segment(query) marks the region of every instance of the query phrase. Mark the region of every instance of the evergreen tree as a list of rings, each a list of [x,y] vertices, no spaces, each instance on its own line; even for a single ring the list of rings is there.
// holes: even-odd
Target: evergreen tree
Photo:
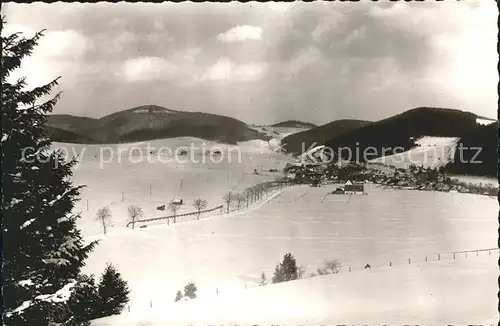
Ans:
[[[184,297],[189,297],[187,298],[193,299],[197,297],[196,293],[197,289],[196,284],[193,282],[191,282],[187,284],[184,289]]]
[[[5,18],[2,18],[0,28],[2,36],[1,78],[2,90],[2,110],[1,114],[2,134],[1,141],[3,194],[2,199],[3,239],[3,289],[4,325],[47,325],[62,316],[57,312],[64,307],[86,258],[95,246],[95,242],[85,245],[76,226],[77,215],[71,213],[80,194],[81,187],[74,187],[70,179],[75,160],[67,161],[62,152],[50,150],[51,141],[45,137],[44,123],[46,122],[46,115],[52,111],[61,94],[58,94],[48,101],[40,103],[40,98],[49,95],[51,91],[58,83],[56,79],[45,85],[28,90],[25,78],[14,81],[10,77],[13,72],[21,66],[21,61],[31,54],[43,34],[43,30],[30,38],[22,37],[19,33],[4,35]]]
[[[176,302],[180,301],[183,297],[182,293],[180,292],[182,291],[178,291],[175,298],[175,302]]]
[[[277,264],[275,268],[274,273],[272,279],[272,283],[277,283],[284,282],[285,280],[281,264]]]
[[[113,315],[121,313],[121,312],[129,300],[129,291],[126,280],[125,282],[113,265],[109,264],[108,263],[98,285],[98,291],[100,299],[100,309],[99,313],[101,317]]]
[[[296,280],[298,277],[298,268],[295,257],[290,253],[288,253],[284,255],[283,261],[281,267],[283,274],[284,279],[285,281]]]
[[[84,275],[81,275],[78,280],[77,284],[73,287],[73,292],[67,303],[67,308],[66,312],[73,317],[72,321],[63,325],[67,326],[85,326],[90,325],[89,321],[99,317],[100,301],[96,283],[93,275],[88,276]],[[70,318],[62,318],[66,320]]]
[[[267,283],[266,276],[264,272],[262,272],[261,275],[261,280],[259,284],[259,286],[263,286],[267,285]]]

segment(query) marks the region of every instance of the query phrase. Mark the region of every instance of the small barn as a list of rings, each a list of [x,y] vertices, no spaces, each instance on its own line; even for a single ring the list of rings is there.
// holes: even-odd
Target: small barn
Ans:
[[[363,194],[365,193],[364,188],[364,184],[362,183],[352,183],[349,179],[344,185],[344,193],[347,194]]]

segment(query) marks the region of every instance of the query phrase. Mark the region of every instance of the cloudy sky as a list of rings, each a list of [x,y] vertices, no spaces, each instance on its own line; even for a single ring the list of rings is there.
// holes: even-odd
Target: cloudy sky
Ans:
[[[9,24],[2,33],[23,32],[29,36],[42,29],[48,30],[32,57],[26,60],[19,74],[27,75],[30,85],[40,84],[60,75],[63,97],[54,112],[96,117],[145,104],[154,104],[177,110],[200,111],[232,116],[248,123],[269,123],[289,119],[296,119],[321,124],[337,119],[350,118],[377,120],[419,106],[436,106],[456,108],[495,118],[497,105],[497,9],[495,1],[470,1],[466,2],[377,3],[235,3],[91,4],[7,4],[1,9]]]

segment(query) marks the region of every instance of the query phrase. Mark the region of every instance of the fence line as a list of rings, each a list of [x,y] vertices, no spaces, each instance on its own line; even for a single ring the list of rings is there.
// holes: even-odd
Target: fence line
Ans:
[[[196,215],[200,215],[218,210],[223,210],[225,205],[219,205],[215,207],[207,210],[199,211],[201,212],[195,211],[181,214],[171,215],[145,219],[137,220],[133,222],[129,221],[126,225],[127,228],[132,224],[150,222],[162,220],[167,220],[172,219],[176,220],[177,218]],[[269,187],[262,190],[261,195],[258,200],[253,201],[252,204],[256,203],[269,197],[273,193],[269,194],[269,190],[276,189],[282,190],[288,186],[289,187],[294,184],[288,182],[269,181],[260,184],[263,185],[268,185]],[[243,204],[239,209],[230,207],[229,213],[238,211],[249,207]],[[244,191],[253,188],[252,186]],[[264,196],[265,193],[268,196]]]
[[[485,252],[489,252],[490,256],[492,251],[496,251],[500,253],[500,248],[490,248],[486,249],[481,249],[461,251],[452,252],[444,253],[438,253],[431,255],[425,256],[425,262],[435,262],[443,260],[453,260],[445,257],[449,257],[454,256],[454,260],[456,255],[461,254]],[[303,275],[300,279],[310,279],[319,276],[330,276],[338,274],[342,274],[354,272],[360,272],[367,269],[366,267],[360,268],[352,268],[352,266],[341,266],[345,267],[345,271],[341,268],[338,273],[334,274],[330,272],[326,274]],[[249,284],[247,283],[241,284],[241,288],[238,289],[232,288],[229,293],[237,294],[240,291],[247,290],[253,288],[257,288],[262,286],[266,286],[274,284],[270,279],[265,279],[270,283],[260,284],[255,283]],[[380,267],[390,267],[400,265],[398,266],[424,262],[424,260],[419,260],[413,259],[408,258],[407,263],[404,263],[404,260],[401,260],[400,264],[393,264],[392,261],[387,264],[383,264],[371,265],[369,269]],[[219,291],[223,288],[217,286],[213,288],[213,294],[218,295],[225,295],[224,291]],[[130,305],[126,305],[128,312],[132,311]],[[439,259],[433,260],[427,259],[430,257],[435,257]],[[152,300],[149,300],[150,307],[152,308],[153,304]],[[473,257],[477,257],[474,254]],[[462,256],[466,258],[468,256]],[[441,259],[442,257],[445,259]],[[204,294],[208,292],[204,292]]]
[[[165,219],[176,218],[201,214],[210,212],[223,208],[223,205],[220,205],[213,208],[206,210],[204,210],[199,212],[197,211],[186,213],[175,215],[162,216],[160,217],[145,219],[137,220],[133,222],[131,221],[127,223],[126,227],[128,227],[132,224],[135,223],[139,223],[156,221]]]

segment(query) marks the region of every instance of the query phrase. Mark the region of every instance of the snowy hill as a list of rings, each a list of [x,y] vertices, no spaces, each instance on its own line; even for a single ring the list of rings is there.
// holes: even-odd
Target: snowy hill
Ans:
[[[266,325],[287,324],[291,325],[352,324],[463,324],[492,324],[498,321],[496,302],[497,288],[491,284],[496,284],[498,251],[489,256],[484,252],[478,257],[472,256],[466,259],[463,255],[457,259],[427,263],[421,262],[413,264],[331,275],[243,290],[236,294],[226,296],[221,295],[208,298],[176,303],[168,307],[154,307],[150,309],[122,314],[93,321],[91,326],[128,326],[201,325]]]
[[[485,295],[488,277],[496,277],[496,259],[485,265],[446,265],[443,261],[424,271],[422,261],[424,256],[470,249],[496,247],[496,220],[490,218],[498,211],[498,202],[487,197],[473,195],[392,190],[367,187],[369,195],[350,199],[331,195],[325,198],[325,193],[336,188],[332,185],[320,188],[302,187],[290,188],[258,208],[232,216],[223,216],[200,220],[111,233],[104,237],[87,261],[84,272],[97,274],[107,262],[112,262],[128,282],[131,289],[130,314],[108,319],[113,324],[94,324],[120,326],[124,320],[135,326],[134,318],[146,320],[158,315],[158,325],[196,324],[237,322],[241,324],[291,321],[283,318],[287,316],[312,324],[346,320],[361,324],[365,319],[356,320],[360,306],[367,309],[361,318],[380,320],[388,316],[395,316],[394,323],[411,322],[402,317],[412,317],[416,324],[433,319],[454,322],[449,317],[456,313],[456,304],[468,307],[463,313],[472,322],[478,322],[477,301],[463,294],[478,290]],[[307,266],[307,275],[321,265],[324,259],[336,257],[345,265],[341,274],[255,289],[262,271],[270,278],[276,262],[286,252],[294,253],[299,264]],[[178,304],[173,302],[175,293],[191,280],[198,285],[198,300]],[[446,305],[435,311],[436,304],[426,305],[424,298],[430,297]],[[483,306],[479,316],[491,316],[491,307]],[[362,267],[368,262],[372,263],[373,271],[364,271]],[[459,303],[448,304],[448,297],[460,299]],[[417,264],[406,267],[409,256]],[[258,310],[266,320],[255,320]],[[384,268],[391,260],[394,269]],[[297,315],[284,314],[291,308]],[[448,231],[443,238],[443,224]],[[193,316],[199,316],[202,320],[192,320]],[[373,311],[368,307],[383,307]],[[351,275],[346,269],[353,266]],[[305,299],[316,304],[307,305]],[[333,305],[340,309],[327,309]]]
[[[325,152],[326,147],[323,145],[319,146],[317,146],[307,151],[299,156],[299,160],[302,162],[311,163],[318,163],[327,162],[330,158]]]
[[[410,164],[413,164],[417,166],[430,167],[432,168],[437,167],[444,166],[452,160],[454,156],[457,144],[460,138],[456,137],[439,137],[425,136],[415,141],[417,146],[407,151],[383,157],[368,161],[368,163],[381,163],[387,165],[392,165],[398,168],[402,168],[407,169]]]
[[[479,117],[476,119],[476,123],[482,125],[489,125],[493,123],[497,122],[497,120],[487,118]]]
[[[177,111],[154,105],[145,105],[113,113],[97,119],[64,115],[49,115],[46,125],[62,132],[51,133],[52,141],[67,141],[68,137],[63,137],[62,131],[70,131],[80,137],[72,136],[72,141],[79,143],[86,143],[86,139],[90,139],[89,143],[117,143],[143,141],[166,138],[185,137],[194,137],[231,144],[236,144],[236,142],[257,139],[270,139],[255,131],[241,121],[230,117],[200,112]]]

